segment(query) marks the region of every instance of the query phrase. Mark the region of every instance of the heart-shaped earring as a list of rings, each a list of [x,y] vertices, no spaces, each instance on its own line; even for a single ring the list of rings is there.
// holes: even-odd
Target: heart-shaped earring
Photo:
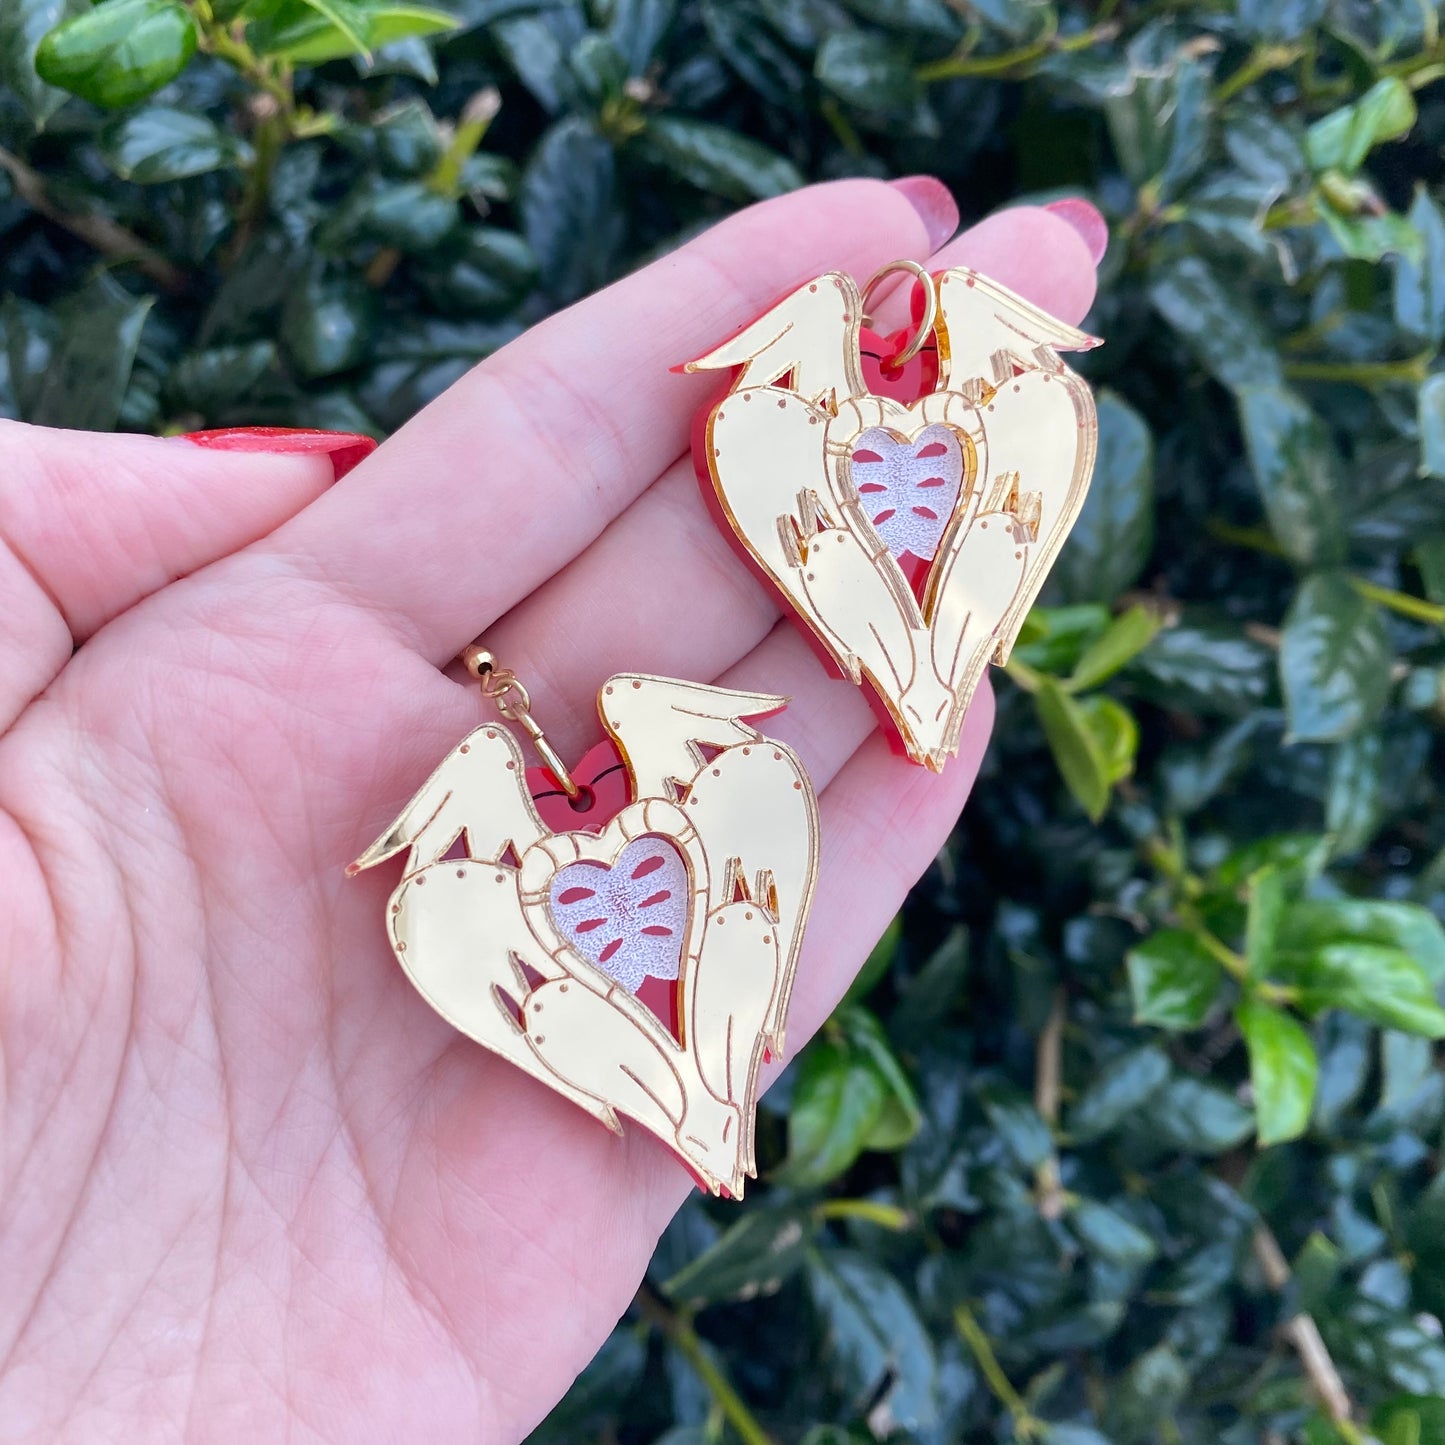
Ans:
[[[852,277],[833,271],[804,284],[728,341],[686,366],[686,370],[736,369],[732,384],[694,429],[694,459],[705,498],[744,558],[778,594],[834,673],[866,688],[900,749],[914,761],[939,771],[957,748],[966,708],[989,661],[1003,663],[1084,501],[1097,448],[1097,420],[1090,389],[1058,356],[1100,344],[979,273],[959,267],[933,275],[914,261],[884,266],[860,292]],[[885,339],[873,330],[866,314],[869,297],[884,279],[899,269],[913,274],[913,329]]]
[[[754,1122],[761,1064],[782,1054],[790,993],[817,872],[818,824],[815,792],[795,753],[748,723],[782,709],[785,699],[641,675],[616,675],[599,691],[598,711],[609,740],[585,755],[578,777],[567,769],[532,716],[529,696],[516,676],[475,646],[464,657],[484,694],[533,744],[544,765],[529,770],[509,728],[485,723],[459,742],[388,828],[347,870],[350,876],[409,850],[386,916],[395,956],[417,989],[452,1025],[573,1101],[620,1134],[624,1115],[665,1141],[710,1192],[741,1197],[746,1176],[755,1175]]]

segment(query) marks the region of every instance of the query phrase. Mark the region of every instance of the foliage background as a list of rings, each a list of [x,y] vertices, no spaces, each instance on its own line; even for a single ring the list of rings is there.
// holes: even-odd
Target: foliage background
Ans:
[[[1089,506],[1001,689],[997,735],[974,801],[842,1009],[765,1103],[759,1151],[768,1177],[743,1211],[690,1202],[664,1238],[638,1303],[537,1439],[639,1443],[1043,1440],[1059,1445],[1445,1440],[1445,1089],[1433,1040],[1445,1032],[1445,810],[1441,806],[1445,599],[1445,214],[1445,42],[1427,0],[1103,0],[454,0],[439,10],[394,0],[8,0],[0,8],[0,412],[54,425],[155,430],[270,422],[385,432],[517,331],[736,205],[816,177],[932,171],[951,183],[970,216],[1021,197],[1083,192],[1108,214],[1113,238],[1091,327],[1109,340],[1084,363],[1101,392],[1102,455]]]

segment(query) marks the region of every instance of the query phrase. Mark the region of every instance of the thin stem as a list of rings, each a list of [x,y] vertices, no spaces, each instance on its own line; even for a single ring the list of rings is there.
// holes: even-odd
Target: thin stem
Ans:
[[[1353,1421],[1353,1406],[1343,1381],[1312,1316],[1302,1312],[1293,1316],[1283,1327],[1283,1332],[1295,1347],[1304,1368],[1330,1420],[1349,1445],[1363,1445],[1365,1437]],[[1274,1236],[1267,1226],[1261,1223],[1253,1235],[1253,1252],[1269,1287],[1277,1293],[1283,1292],[1290,1280],[1290,1269]]]
[[[863,1220],[895,1232],[905,1232],[916,1222],[913,1215],[901,1207],[880,1202],[854,1198],[828,1199],[815,1206],[812,1216],[819,1221],[850,1219]]]
[[[954,1310],[955,1328],[972,1353],[992,1393],[1009,1412],[1017,1434],[1025,1440],[1042,1434],[1042,1426],[1031,1414],[1022,1398],[1007,1377],[999,1363],[990,1341],[967,1306],[960,1304]]]
[[[1270,72],[1286,68],[1300,58],[1305,53],[1304,46],[1271,45],[1258,47],[1239,69],[1234,72],[1215,89],[1215,103],[1222,105]]]
[[[1036,1055],[1035,1108],[1052,1133],[1058,1122],[1061,1082],[1061,1057],[1063,1033],[1067,1015],[1065,991],[1058,987],[1054,993],[1049,1016],[1039,1037]],[[1046,1219],[1059,1219],[1067,1206],[1067,1198],[1062,1188],[1057,1153],[1051,1149],[1049,1156],[1038,1165],[1035,1175],[1039,1213]]]
[[[68,211],[51,200],[41,176],[17,156],[0,147],[0,169],[9,174],[20,197],[32,210],[76,237],[112,261],[133,264],[168,293],[177,294],[187,290],[187,280],[184,273],[133,233],[99,213]]]
[[[689,1318],[673,1311],[659,1298],[645,1288],[637,1294],[636,1301],[643,1316],[674,1343],[703,1381],[718,1408],[745,1445],[774,1445],[772,1438],[762,1427],[725,1375],[704,1347]]]
[[[1445,628],[1445,605],[1436,604],[1409,594],[1375,584],[1357,576],[1350,576],[1349,581],[1351,586],[1359,595],[1382,605],[1404,616]]]
[[[1216,539],[1267,555],[1284,558],[1288,555],[1278,541],[1264,527],[1247,527],[1212,518],[1206,521],[1206,531]]]
[[[1316,361],[1285,362],[1284,375],[1293,380],[1353,383],[1365,388],[1388,384],[1424,382],[1434,354],[1424,352],[1408,359],[1384,362],[1350,362]]]
[[[1076,52],[1111,38],[1118,32],[1117,24],[1107,20],[1077,35],[1059,38],[1057,17],[1050,13],[1044,32],[1039,38],[1015,49],[991,55],[975,56],[968,41],[950,56],[919,66],[915,73],[922,84],[963,77],[1020,78],[1033,64],[1051,54]]]

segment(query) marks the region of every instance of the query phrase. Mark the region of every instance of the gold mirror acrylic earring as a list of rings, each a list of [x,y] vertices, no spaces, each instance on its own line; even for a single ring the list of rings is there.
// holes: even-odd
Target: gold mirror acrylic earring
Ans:
[[[391,896],[386,919],[397,960],[430,1005],[466,1035],[516,1064],[620,1134],[624,1115],[663,1140],[711,1192],[741,1196],[746,1176],[754,1175],[754,1116],[762,1062],[782,1054],[789,998],[818,865],[815,793],[796,755],[746,721],[778,712],[786,700],[642,675],[616,675],[598,693],[598,710],[608,738],[569,773],[533,718],[526,688],[478,647],[464,660],[500,713],[533,743],[545,766],[529,769],[509,727],[484,723],[457,745],[378,840],[347,869],[351,875],[407,851],[402,879]]]
[[[851,276],[833,271],[804,284],[727,342],[687,365],[686,370],[736,369],[730,390],[698,420],[693,453],[705,497],[747,562],[776,590],[832,671],[867,688],[891,735],[910,759],[938,771],[955,752],[968,703],[989,660],[1003,663],[1084,501],[1095,459],[1098,426],[1090,389],[1058,356],[1099,344],[986,277],[962,267],[931,274],[913,261],[883,267],[860,292]],[[865,312],[873,291],[896,270],[912,273],[913,325],[891,338],[875,333]]]

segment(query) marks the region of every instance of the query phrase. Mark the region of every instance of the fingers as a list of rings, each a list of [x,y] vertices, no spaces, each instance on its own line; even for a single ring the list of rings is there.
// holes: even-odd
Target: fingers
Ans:
[[[325,455],[242,455],[206,450],[182,440],[59,431],[0,420],[0,618],[0,730],[8,726],[30,699],[44,689],[81,643],[109,619],[168,582],[258,539],[311,501],[332,482],[332,465]]]
[[[677,375],[669,369],[715,345],[804,279],[838,266],[866,275],[882,261],[927,251],[928,229],[906,194],[881,182],[858,180],[815,186],[744,210],[665,258],[537,327],[460,380],[352,475],[273,539],[292,564],[381,613],[409,643],[437,661],[449,657],[569,561],[686,449],[692,415],[718,385],[717,378]]]
[[[486,634],[489,647],[511,665],[528,669],[532,690],[566,756],[574,756],[591,738],[590,702],[600,682],[623,669],[702,678],[715,677],[761,641],[779,615],[778,603],[736,556],[700,500],[690,459],[677,462],[567,569],[543,585]],[[1092,257],[1077,230],[1046,211],[1022,207],[988,218],[945,247],[933,260],[934,267],[965,264],[985,272],[1069,322],[1081,321],[1093,299],[1095,279]],[[768,685],[785,695],[796,691],[796,678],[785,673]],[[819,670],[805,649],[798,668]],[[896,291],[885,305],[902,309],[903,299]],[[840,684],[831,691],[839,698],[852,690]]]

